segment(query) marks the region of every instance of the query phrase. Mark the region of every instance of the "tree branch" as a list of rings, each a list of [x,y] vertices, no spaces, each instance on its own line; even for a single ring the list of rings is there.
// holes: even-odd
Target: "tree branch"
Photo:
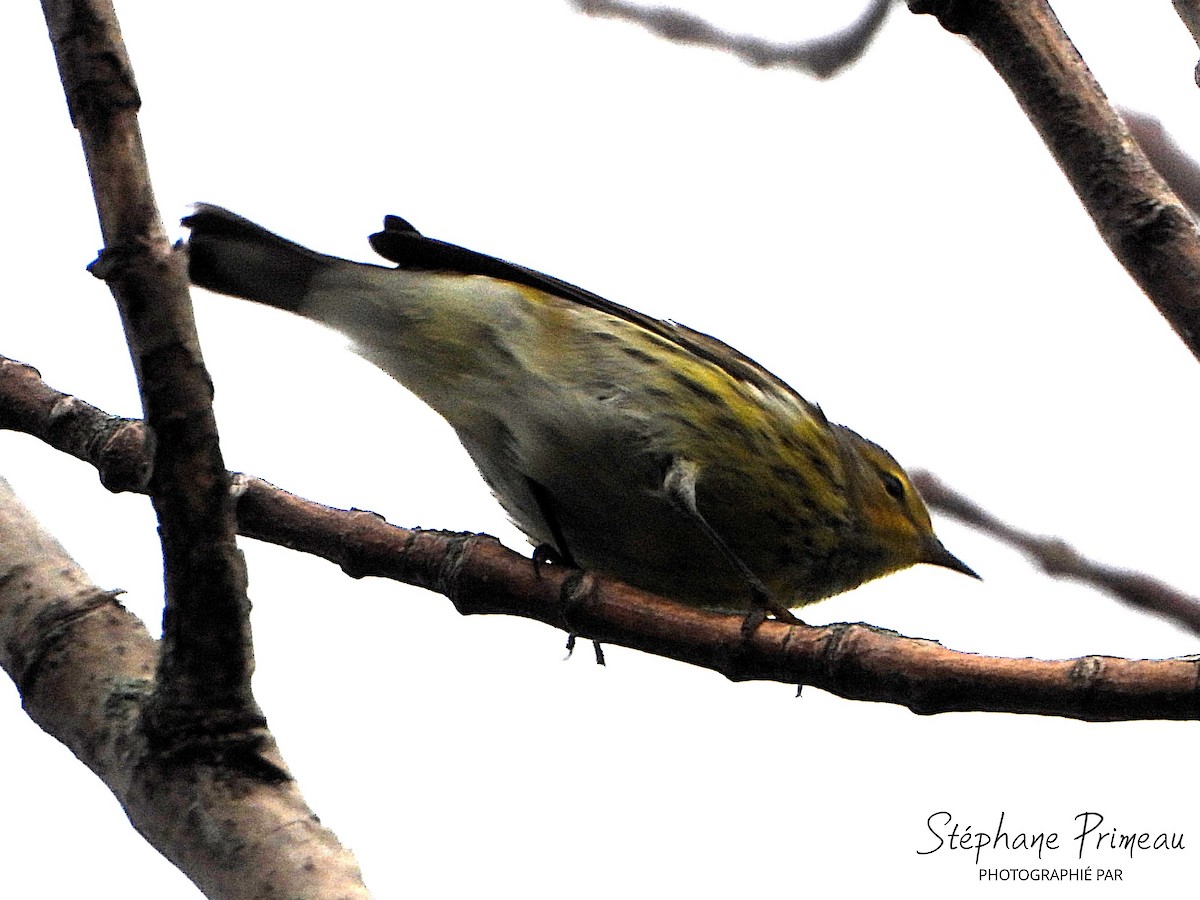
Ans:
[[[1084,557],[1062,539],[1035,535],[1010,526],[986,511],[973,501],[950,488],[928,472],[912,472],[913,481],[929,505],[1022,551],[1049,575],[1083,582],[1137,609],[1172,621],[1196,634],[1200,634],[1200,601],[1156,579],[1141,573],[1111,567]]]
[[[1200,718],[1200,672],[1196,659],[1132,660],[1095,656],[1062,661],[998,658],[951,651],[932,641],[914,639],[864,624],[841,624],[818,628],[767,621],[747,641],[741,634],[743,616],[707,612],[638,591],[606,578],[554,566],[538,566],[486,536],[398,528],[369,512],[336,510],[302,499],[252,477],[235,478],[236,511],[241,534],[329,559],[353,577],[381,576],[446,594],[461,614],[508,614],[534,619],[575,634],[712,669],[735,681],[758,679],[812,685],[847,698],[896,703],[922,714],[974,710],[1054,715],[1095,721]],[[25,408],[53,409],[67,399],[25,371],[15,378],[10,375],[21,364],[0,365],[0,411],[11,404],[14,390]],[[21,430],[49,435],[48,442],[68,453],[83,443],[23,418]],[[77,404],[89,417],[105,417],[96,407]],[[121,453],[137,454],[137,441],[125,441]],[[99,432],[103,423],[81,421],[78,427]],[[135,461],[125,460],[122,469],[136,468]]]
[[[3,418],[53,441],[65,439],[77,454],[99,463],[105,485],[113,489],[146,487],[158,518],[165,577],[163,641],[155,645],[112,600],[87,589],[88,606],[71,608],[72,585],[84,579],[76,569],[58,590],[52,584],[29,594],[25,578],[9,579],[14,613],[2,638],[29,713],[106,779],[139,831],[211,898],[244,898],[269,896],[366,897],[354,857],[317,821],[289,776],[251,691],[253,660],[244,561],[236,545],[234,504],[211,406],[212,386],[201,355],[189,298],[184,253],[169,246],[156,208],[137,119],[140,99],[110,0],[43,0],[43,8],[73,124],[81,137],[105,246],[90,271],[107,282],[117,302],[135,369],[149,433],[126,420],[100,421],[100,411],[66,398],[38,398],[33,390]],[[67,674],[89,688],[55,711],[64,689],[57,682]],[[72,569],[64,553],[46,539],[35,542],[55,564]],[[26,652],[41,660],[53,652],[54,666],[23,665],[17,654]],[[91,634],[96,624],[119,623],[122,634]],[[18,536],[35,528],[27,516],[10,523]],[[33,563],[19,558],[6,573],[22,573]],[[13,380],[33,388],[28,371]],[[5,496],[0,508],[16,508],[16,499]],[[27,539],[9,536],[0,547]],[[125,669],[130,652],[139,665]],[[36,631],[50,622],[52,633]]]
[[[735,35],[719,30],[698,17],[680,10],[663,7],[648,8],[615,0],[569,0],[578,10],[588,15],[619,19],[635,23],[663,38],[677,43],[703,46],[733,54],[748,64],[761,67],[777,66],[793,68],[822,79],[831,77],[861,57],[885,22],[894,0],[872,0],[857,21],[842,31],[815,40],[796,43],[780,44],[745,35]]]
[[[151,433],[140,420],[114,417],[76,398],[50,389],[35,368],[0,356],[0,382],[3,386],[4,402],[0,404],[0,429],[27,433],[62,451],[95,467],[104,486],[114,492],[147,492],[153,451]]]
[[[1110,249],[1167,320],[1194,355],[1200,358],[1200,245],[1193,220],[1143,154],[1044,0],[907,0],[912,12],[934,14],[945,29],[968,37],[1004,79],[1076,191]]]
[[[52,536],[45,532],[0,477],[0,665],[20,688],[23,705],[36,723],[66,746],[111,789],[138,830],[209,897],[242,900],[272,896],[367,898],[356,861],[308,809],[268,733],[261,733],[239,746],[223,741],[214,755],[194,752],[161,753],[148,742],[143,727],[145,705],[151,700],[160,647],[137,618],[127,612],[112,593],[96,587]],[[113,452],[134,455],[134,441]],[[89,406],[89,417],[104,416]],[[125,430],[143,430],[126,422]]]
[[[90,270],[108,283],[119,308],[137,376],[146,420],[155,436],[149,491],[159,521],[165,573],[164,644],[153,702],[146,707],[150,736],[167,744],[225,730],[236,742],[265,724],[249,688],[253,665],[244,564],[236,545],[234,516],[211,403],[212,387],[199,350],[182,251],[171,249],[156,209],[137,118],[140,98],[110,0],[43,0],[43,7],[72,121],[80,133],[106,248]]]
[[[559,568],[535,568],[529,559],[511,551],[489,536],[410,530],[392,526],[370,512],[334,510],[296,497],[257,479],[246,479],[241,488],[238,517],[244,534],[328,558],[356,578],[375,574],[444,593],[462,614],[505,614],[530,618],[603,643],[616,644],[714,670],[734,681],[767,680],[817,687],[846,698],[895,703],[921,714],[957,711],[997,711],[1061,716],[1095,721],[1200,718],[1200,670],[1196,659],[1130,660],[1096,656],[1060,661],[989,657],[949,650],[933,641],[914,639],[861,623],[844,623],[819,628],[766,621],[747,640],[742,633],[743,616],[713,613],[650,595],[603,577]]]

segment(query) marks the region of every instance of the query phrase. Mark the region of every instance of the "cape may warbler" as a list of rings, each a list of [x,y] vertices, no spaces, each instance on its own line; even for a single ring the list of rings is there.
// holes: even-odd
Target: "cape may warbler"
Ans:
[[[407,221],[389,215],[370,245],[397,268],[354,263],[303,248],[219,207],[200,204],[188,219],[191,280],[199,286],[298,313],[345,333],[362,353],[447,419],[509,516],[544,554],[693,605],[796,620],[787,611],[922,561],[974,575],[936,539],[927,510],[904,471],[886,451],[842,426],[750,359],[710,336],[627,309],[553,277],[420,235]]]

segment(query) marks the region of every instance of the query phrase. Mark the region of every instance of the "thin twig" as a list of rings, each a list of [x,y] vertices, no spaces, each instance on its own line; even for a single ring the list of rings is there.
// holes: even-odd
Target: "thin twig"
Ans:
[[[1200,600],[1147,575],[1106,565],[1086,558],[1060,538],[1035,535],[1005,523],[965,496],[955,491],[928,472],[916,471],[911,474],[921,494],[931,507],[983,531],[1023,552],[1050,576],[1084,582],[1139,610],[1170,620],[1200,635]]]
[[[782,44],[747,35],[735,35],[719,30],[698,17],[680,10],[666,7],[644,7],[615,0],[569,0],[575,7],[585,14],[625,20],[642,26],[660,37],[677,43],[703,46],[733,54],[748,64],[761,67],[777,66],[793,68],[820,78],[830,78],[862,56],[885,22],[894,0],[872,0],[857,21],[842,31],[810,41]]]
[[[747,641],[742,634],[743,616],[708,612],[634,590],[618,582],[558,566],[540,566],[483,535],[413,530],[391,526],[373,512],[336,510],[297,497],[256,478],[237,476],[234,484],[240,533],[330,560],[355,578],[374,574],[444,593],[462,614],[499,613],[535,619],[568,632],[713,669],[734,680],[758,679],[812,685],[847,698],[896,703],[922,714],[974,710],[1055,715],[1089,720],[1200,719],[1200,672],[1194,659],[1147,661],[1094,656],[1062,661],[986,657],[952,651],[934,642],[913,639],[864,624],[841,624],[818,628],[766,622]],[[18,401],[25,407],[51,408],[64,396],[27,375],[9,379],[0,365],[0,410],[12,403],[10,393],[43,392],[44,399]],[[81,445],[55,430],[47,440],[67,453]],[[137,454],[137,441],[128,441],[121,452]],[[45,434],[48,429],[29,428],[27,418],[17,426]],[[95,432],[102,423],[78,424]],[[136,468],[134,461],[124,461],[122,468]]]

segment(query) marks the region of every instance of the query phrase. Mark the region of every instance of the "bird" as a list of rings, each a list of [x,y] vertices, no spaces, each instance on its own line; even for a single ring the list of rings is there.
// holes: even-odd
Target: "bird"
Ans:
[[[189,280],[198,287],[299,314],[344,334],[358,351],[446,419],[509,517],[535,547],[532,559],[594,571],[693,607],[745,615],[746,628],[756,628],[768,615],[791,624],[800,621],[791,611],[921,562],[980,577],[939,541],[925,505],[906,472],[885,449],[827,418],[821,409],[745,355],[710,335],[635,311],[549,275],[423,235],[406,220],[390,214],[369,244],[392,267],[356,262],[310,250],[219,206],[201,203],[185,219]]]

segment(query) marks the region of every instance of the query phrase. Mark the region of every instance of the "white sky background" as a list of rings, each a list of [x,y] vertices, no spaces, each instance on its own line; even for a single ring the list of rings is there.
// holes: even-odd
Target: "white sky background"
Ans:
[[[131,0],[117,6],[144,98],[142,121],[161,212],[173,223],[198,199],[223,204],[313,248],[370,261],[366,236],[396,212],[428,234],[547,271],[646,312],[679,320],[731,342],[911,466],[926,466],[1012,522],[1066,537],[1087,553],[1200,591],[1193,550],[1200,483],[1193,475],[1200,368],[1112,258],[1007,89],[970,46],[900,7],[864,61],[828,84],[787,71],[753,70],[718,52],[669,45],[627,25],[577,16],[560,0],[304,4],[223,0],[183,5]],[[1200,837],[1193,778],[1194,724],[1098,724],[1005,715],[961,714],[930,717],[776,684],[730,684],[717,675],[611,646],[604,670],[585,652],[563,663],[562,635],[530,621],[458,616],[442,597],[380,580],[351,581],[326,562],[244,540],[251,575],[259,700],[314,810],[354,849],[377,896],[459,897],[512,889],[527,897],[800,896],[920,884],[938,894],[1009,896],[1022,888],[979,884],[971,854],[933,853],[924,820],[939,809],[977,827],[1071,834],[1076,813],[1096,810],[1121,831],[1185,832],[1185,853],[1048,855],[1045,865],[1123,867],[1119,896],[1167,889],[1195,870]],[[445,424],[386,377],[345,351],[344,339],[277,312],[197,292],[197,312],[228,464],[322,503],[373,509],[397,524],[490,532],[524,549]],[[117,414],[138,415],[137,394],[112,302],[84,268],[101,245],[86,176],[37,4],[8,4],[0,32],[0,75],[7,85],[0,225],[6,272],[0,353],[38,365],[50,384]],[[863,620],[971,652],[1056,658],[1092,653],[1151,658],[1193,653],[1196,639],[1084,589],[1047,580],[990,540],[942,521],[944,543],[986,577],[982,584],[925,566],[805,610],[810,623]],[[0,889],[7,896],[192,898],[196,889],[146,845],[96,778],[27,720],[8,682],[0,688]],[[0,433],[0,470],[101,586],[127,588],[126,603],[157,631],[161,565],[148,500],[105,493],[91,469],[24,436]],[[1194,46],[1168,4],[1075,0],[1054,5],[1114,101],[1160,116],[1184,144],[1200,152]],[[798,40],[846,24],[847,3],[689,3],[727,29]],[[1036,855],[994,854],[992,867],[1038,865]],[[1059,897],[1098,887],[1047,885]]]

